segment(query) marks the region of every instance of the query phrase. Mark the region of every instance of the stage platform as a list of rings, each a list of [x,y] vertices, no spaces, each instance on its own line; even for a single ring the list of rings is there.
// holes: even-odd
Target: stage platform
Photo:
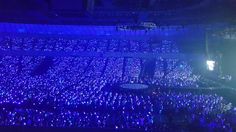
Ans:
[[[144,84],[128,83],[126,84],[122,84],[121,83],[120,88],[124,89],[135,90],[142,90],[147,89],[150,87],[148,85]]]

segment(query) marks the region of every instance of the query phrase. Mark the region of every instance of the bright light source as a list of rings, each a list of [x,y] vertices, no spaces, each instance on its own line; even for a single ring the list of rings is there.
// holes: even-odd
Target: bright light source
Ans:
[[[215,61],[211,60],[207,60],[206,62],[208,70],[213,71],[214,71],[215,65]]]

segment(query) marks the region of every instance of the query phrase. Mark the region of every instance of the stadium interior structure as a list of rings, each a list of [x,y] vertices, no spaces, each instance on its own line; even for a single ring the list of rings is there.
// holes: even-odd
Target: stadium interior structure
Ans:
[[[236,63],[235,58],[236,44],[236,1],[232,0],[66,0],[0,0],[0,130],[9,132],[14,131],[24,132],[39,131],[47,132],[58,131],[78,131],[111,132],[115,131],[154,132],[158,131],[163,132],[179,131],[183,132],[194,131],[210,131],[231,132],[236,131]]]

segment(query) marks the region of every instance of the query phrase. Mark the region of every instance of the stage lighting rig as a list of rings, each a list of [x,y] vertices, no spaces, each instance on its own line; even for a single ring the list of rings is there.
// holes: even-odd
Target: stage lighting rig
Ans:
[[[213,60],[208,60],[206,61],[207,67],[207,69],[210,71],[214,71],[215,67],[215,61]]]

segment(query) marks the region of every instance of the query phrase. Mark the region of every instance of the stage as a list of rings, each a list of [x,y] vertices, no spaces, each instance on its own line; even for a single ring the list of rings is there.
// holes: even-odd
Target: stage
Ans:
[[[149,87],[149,86],[145,84],[132,83],[128,83],[126,84],[121,84],[120,87],[122,89],[136,90],[142,90],[150,88]]]

